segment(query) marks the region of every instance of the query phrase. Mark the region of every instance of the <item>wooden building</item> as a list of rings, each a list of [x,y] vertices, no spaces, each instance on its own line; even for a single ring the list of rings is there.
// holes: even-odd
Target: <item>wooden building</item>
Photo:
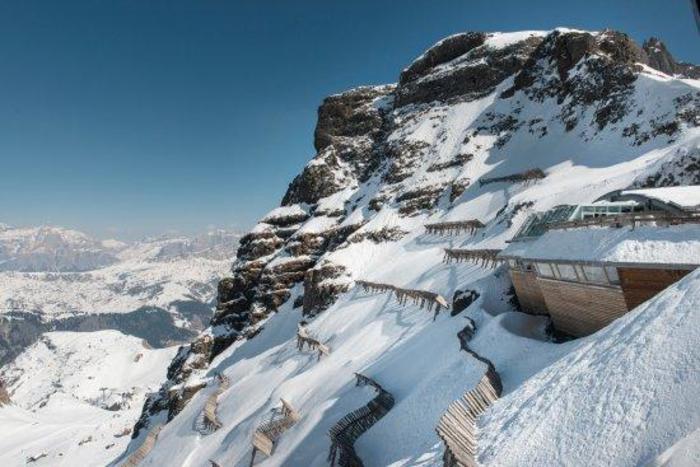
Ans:
[[[556,329],[573,336],[583,336],[593,333],[654,296],[700,265],[700,212],[693,196],[700,200],[700,187],[680,187],[683,197],[672,188],[665,188],[659,193],[677,200],[667,209],[661,209],[664,201],[657,196],[652,200],[644,199],[644,189],[627,194],[618,192],[610,197],[614,202],[603,200],[604,213],[597,217],[585,217],[580,213],[596,211],[596,204],[582,207],[557,207],[552,212],[537,214],[527,222],[511,244],[499,254],[499,258],[506,261],[515,292],[524,312],[550,315]],[[615,202],[643,204],[644,208],[627,207],[624,213],[613,214],[619,205]],[[644,222],[628,221],[644,215]],[[572,213],[579,213],[579,220],[571,220]],[[684,199],[692,202],[681,203]]]

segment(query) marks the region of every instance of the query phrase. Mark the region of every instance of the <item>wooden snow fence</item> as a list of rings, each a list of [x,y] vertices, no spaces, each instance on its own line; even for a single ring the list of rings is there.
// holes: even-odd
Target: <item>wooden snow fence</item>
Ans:
[[[500,379],[491,365],[474,389],[467,392],[458,400],[449,405],[447,410],[439,420],[436,430],[438,435],[445,445],[444,462],[445,467],[474,467],[478,465],[476,461],[477,448],[476,441],[476,424],[477,420],[493,402],[499,398],[501,391]]]
[[[343,467],[363,467],[363,462],[355,451],[354,444],[357,439],[387,413],[393,407],[395,402],[393,396],[374,380],[356,372],[356,386],[370,385],[377,391],[377,396],[366,405],[346,415],[328,430],[331,441],[331,446],[328,459],[332,467],[336,465]]]
[[[479,229],[486,227],[481,221],[475,219],[471,220],[425,224],[427,234],[440,235],[460,235],[466,233],[472,235]]]
[[[257,451],[264,453],[268,457],[272,455],[275,445],[282,434],[299,421],[301,415],[293,408],[291,404],[283,399],[280,399],[281,403],[281,407],[273,409],[270,419],[262,424],[255,430],[252,441],[253,449],[250,466],[253,465]]]
[[[473,357],[486,365],[486,371],[476,386],[471,390],[467,392],[458,400],[449,405],[446,411],[441,417],[436,428],[436,432],[445,445],[443,463],[444,467],[476,467],[476,421],[493,402],[499,398],[502,392],[502,382],[492,362],[478,354],[469,347],[468,343],[476,332],[476,326],[472,318],[468,318],[468,324],[458,335],[461,349],[467,352]]]
[[[312,351],[316,351],[318,355],[318,360],[320,360],[323,355],[330,355],[330,348],[308,332],[307,328],[301,325],[298,325],[297,340],[297,347],[299,351],[304,351],[305,346]]]
[[[459,263],[466,261],[475,263],[485,267],[495,268],[502,260],[496,256],[502,251],[499,249],[445,249],[444,262],[449,263],[455,261]]]
[[[500,182],[519,183],[523,182],[527,184],[532,181],[545,178],[546,174],[539,168],[533,168],[535,169],[530,169],[523,172],[500,177],[482,178],[479,180],[480,186],[487,185],[485,184]]]
[[[404,305],[410,300],[414,305],[418,305],[422,309],[427,308],[428,311],[435,311],[435,318],[442,309],[448,309],[449,306],[445,298],[436,293],[421,290],[400,288],[389,284],[377,283],[359,280],[355,282],[367,293],[382,293],[386,292],[393,293],[400,304]]]
[[[230,387],[230,381],[224,374],[218,374],[216,378],[218,382],[218,388],[208,397],[203,409],[200,414],[195,423],[195,428],[201,435],[208,435],[221,428],[222,424],[217,417],[218,399],[220,395]]]
[[[161,425],[157,425],[147,434],[142,444],[129,456],[125,462],[121,464],[121,467],[134,467],[140,464],[147,455],[151,452],[155,445],[158,436],[163,426]]]

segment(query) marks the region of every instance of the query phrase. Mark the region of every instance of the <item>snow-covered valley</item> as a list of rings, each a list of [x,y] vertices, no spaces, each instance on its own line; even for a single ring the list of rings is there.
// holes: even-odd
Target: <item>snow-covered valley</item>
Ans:
[[[213,312],[217,283],[230,267],[240,235],[223,231],[216,231],[194,237],[170,236],[129,243],[112,240],[97,241],[79,232],[58,227],[18,228],[3,226],[0,230],[0,367],[0,386],[11,402],[0,409],[0,428],[4,436],[1,448],[3,465],[24,465],[29,462],[48,465],[106,465],[125,449],[147,393],[157,389],[177,351],[177,345],[189,340],[205,327]]]
[[[213,311],[217,283],[230,267],[240,235],[219,230],[193,237],[169,237],[155,238],[129,244],[112,240],[99,242],[82,233],[57,227],[43,227],[18,229],[5,226],[0,231],[0,251],[4,252],[4,270],[0,271],[0,337],[0,358],[0,363],[8,360],[44,331],[116,329],[128,334],[147,339],[151,345],[162,346],[187,341],[207,325]],[[87,250],[95,256],[111,258],[108,265],[91,264],[89,269],[76,267]]]
[[[127,446],[134,421],[138,416],[146,393],[156,387],[166,374],[166,368],[177,348],[151,349],[140,339],[122,334],[117,331],[99,331],[95,332],[48,332],[0,371],[0,380],[4,381],[12,403],[0,408],[0,426],[4,435],[0,443],[3,465],[24,465],[32,459],[41,465],[66,466],[89,465],[105,465]]]

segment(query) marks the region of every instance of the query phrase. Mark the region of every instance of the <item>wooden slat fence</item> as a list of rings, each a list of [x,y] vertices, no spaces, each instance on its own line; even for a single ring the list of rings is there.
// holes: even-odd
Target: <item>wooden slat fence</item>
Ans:
[[[473,262],[484,267],[495,268],[502,260],[496,256],[502,251],[499,249],[444,249],[444,262],[449,263],[453,261],[459,262]]]
[[[159,434],[162,429],[163,425],[157,425],[147,434],[142,444],[129,456],[125,462],[121,464],[121,467],[134,467],[140,464],[147,455],[151,452],[155,445]]]
[[[250,466],[253,466],[257,450],[263,453],[268,457],[272,455],[275,445],[282,434],[299,421],[300,415],[291,404],[283,399],[280,399],[281,403],[281,407],[274,409],[269,420],[260,425],[254,432],[252,441],[253,449]]]
[[[374,380],[359,373],[355,373],[357,386],[370,385],[377,391],[377,396],[366,405],[346,415],[329,430],[329,435],[331,439],[331,446],[328,459],[332,467],[336,465],[343,467],[363,467],[363,462],[354,449],[354,444],[357,439],[387,413],[393,407],[395,402],[393,396]]]
[[[526,184],[532,181],[545,178],[546,174],[539,168],[534,168],[518,173],[505,176],[488,178],[483,178],[479,180],[480,186],[491,183],[501,182],[518,183],[525,182]]]
[[[436,428],[436,432],[445,445],[443,461],[445,467],[474,467],[478,465],[476,461],[476,421],[481,414],[500,397],[502,390],[501,380],[492,362],[470,349],[467,343],[472,338],[476,331],[476,324],[469,318],[469,323],[458,335],[462,349],[478,360],[486,364],[487,370],[478,383],[473,389],[467,392],[458,400],[450,404],[440,419]]]
[[[425,308],[429,311],[435,311],[436,316],[442,309],[449,309],[447,301],[439,294],[427,291],[412,289],[406,289],[387,284],[364,281],[359,280],[355,282],[366,292],[373,293],[379,293],[388,292],[393,293],[400,304],[404,305],[410,300],[414,305],[418,305],[421,309]]]
[[[330,347],[327,345],[321,342],[315,337],[311,335],[306,327],[298,324],[297,341],[297,347],[299,351],[303,351],[306,346],[311,350],[317,352],[318,356],[319,361],[323,355],[330,355]]]
[[[480,220],[472,219],[474,220],[459,221],[436,223],[426,224],[425,226],[427,234],[444,235],[460,235],[464,233],[474,234],[476,230],[486,227]]]
[[[222,424],[217,416],[218,400],[219,396],[230,387],[230,380],[224,374],[218,374],[216,378],[218,382],[217,390],[215,391],[208,397],[203,409],[195,422],[195,430],[204,435],[208,435],[221,428]]]

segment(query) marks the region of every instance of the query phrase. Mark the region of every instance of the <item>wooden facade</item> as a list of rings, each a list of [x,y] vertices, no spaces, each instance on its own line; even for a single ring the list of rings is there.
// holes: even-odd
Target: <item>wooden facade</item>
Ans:
[[[689,270],[653,269],[643,268],[619,267],[618,271],[624,295],[628,308],[632,309],[651,298],[669,286],[682,278],[690,272]]]
[[[556,329],[570,335],[579,337],[591,334],[606,326],[616,319],[648,300],[689,273],[692,269],[671,269],[662,265],[615,265],[580,263],[573,261],[554,262],[554,261],[536,262],[538,273],[534,269],[523,267],[524,264],[534,260],[519,260],[509,259],[509,271],[517,297],[524,312],[536,314],[549,314]]]
[[[541,278],[537,279],[549,313],[556,329],[577,337],[591,334],[602,328],[627,312],[628,310],[621,287],[609,287]]]
[[[533,271],[527,271],[511,269],[510,274],[513,285],[522,310],[527,313],[534,314],[547,314],[547,306],[541,289],[537,280],[537,274]]]

